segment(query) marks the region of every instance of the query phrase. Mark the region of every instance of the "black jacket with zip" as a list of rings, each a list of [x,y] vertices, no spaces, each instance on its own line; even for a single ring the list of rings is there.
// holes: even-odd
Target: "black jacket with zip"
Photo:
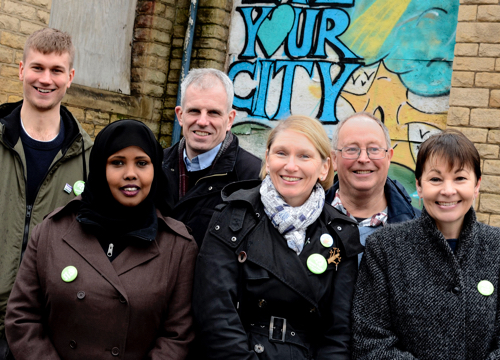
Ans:
[[[170,189],[167,200],[172,210],[170,216],[177,220],[181,221],[191,229],[193,236],[200,248],[215,207],[222,202],[221,191],[227,185],[236,181],[258,179],[261,167],[261,160],[239,146],[237,137],[233,134],[233,140],[226,150],[212,166],[207,175],[198,180],[193,188],[189,189],[185,196],[179,199],[179,143],[164,150],[163,169],[167,177]]]
[[[357,254],[363,251],[356,223],[326,203],[318,219],[306,231],[307,242],[299,256],[289,248],[285,239],[272,224],[264,210],[260,194],[260,182],[247,181],[228,185],[223,192],[224,204],[218,206],[210,224],[198,257],[195,273],[193,296],[193,312],[198,328],[198,340],[207,359],[244,360],[278,360],[287,359],[350,360],[351,318],[351,306],[357,272]],[[338,267],[331,261],[322,274],[313,274],[306,265],[308,257],[313,254],[329,258],[332,247],[339,248],[341,258]],[[335,242],[329,247],[320,244],[321,234],[330,234]]]
[[[21,126],[20,121],[21,102],[15,103],[8,103],[0,105],[0,276],[0,339],[4,339],[4,320],[7,301],[14,283],[23,252],[26,247],[32,228],[43,220],[44,216],[58,207],[63,206],[76,196],[73,192],[68,194],[64,189],[66,184],[73,186],[76,181],[83,180],[88,168],[88,159],[93,142],[77,121],[65,107],[61,106],[60,114],[65,127],[65,138],[61,149],[54,158],[46,175],[39,187],[33,204],[26,204],[26,176],[27,172],[25,155],[20,137]]]

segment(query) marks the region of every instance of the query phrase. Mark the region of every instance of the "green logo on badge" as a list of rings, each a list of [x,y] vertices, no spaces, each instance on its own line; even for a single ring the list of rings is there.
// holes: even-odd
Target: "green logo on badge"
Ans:
[[[310,271],[315,274],[322,274],[327,268],[327,262],[325,258],[320,254],[313,254],[308,257],[307,262],[307,266]]]
[[[73,187],[74,194],[78,196],[79,195],[84,191],[85,186],[85,182],[81,180],[77,181],[76,181]]]
[[[71,282],[75,280],[78,274],[76,267],[72,266],[67,266],[62,270],[61,275],[62,280],[66,282]]]

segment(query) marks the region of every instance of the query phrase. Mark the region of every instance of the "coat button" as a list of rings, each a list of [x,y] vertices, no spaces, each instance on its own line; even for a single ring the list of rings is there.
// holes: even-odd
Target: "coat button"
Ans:
[[[211,186],[209,186],[208,189],[210,191],[214,188]]]
[[[260,217],[260,213],[257,212],[256,215],[257,219],[258,218]]]
[[[125,304],[127,303],[125,302],[127,302],[125,298],[121,295],[119,299],[120,303]]]
[[[231,241],[234,242],[238,239],[234,236],[232,238],[231,236]]]
[[[173,172],[175,172],[175,169],[173,168],[169,169]]]
[[[219,224],[218,226],[217,224],[215,227],[215,230],[219,230],[220,228]]]
[[[79,291],[77,294],[77,298],[80,300],[84,299],[85,297],[85,292],[83,291]]]
[[[451,289],[452,293],[456,295],[459,294],[460,290],[460,289],[459,287],[455,287]]]
[[[69,342],[69,344],[70,348],[74,349],[78,346],[77,345],[76,341],[72,340]]]
[[[258,307],[261,308],[265,307],[267,305],[267,301],[265,299],[262,299],[258,300]]]
[[[340,231],[342,230],[342,227],[338,226],[337,225],[337,230]]]
[[[240,263],[244,263],[246,261],[247,257],[247,255],[245,251],[241,251],[238,256],[238,260]]]
[[[119,354],[119,348],[117,347],[113,347],[111,351],[111,354],[114,356],[118,356]]]
[[[259,354],[264,352],[264,346],[260,344],[256,344],[254,347],[254,351],[257,353],[259,353]]]

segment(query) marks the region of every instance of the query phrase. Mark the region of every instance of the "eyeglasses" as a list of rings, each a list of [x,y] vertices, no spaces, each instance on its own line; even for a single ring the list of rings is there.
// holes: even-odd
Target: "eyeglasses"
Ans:
[[[340,151],[343,158],[353,160],[358,159],[361,153],[361,150],[366,150],[368,158],[372,160],[376,160],[385,158],[388,151],[387,149],[376,147],[370,147],[363,149],[356,147],[345,147],[341,149],[336,149],[336,151]]]

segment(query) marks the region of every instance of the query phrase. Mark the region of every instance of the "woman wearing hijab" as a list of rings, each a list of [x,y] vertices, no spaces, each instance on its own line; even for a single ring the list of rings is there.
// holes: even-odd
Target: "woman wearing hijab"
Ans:
[[[357,267],[357,254],[362,251],[356,223],[325,203],[325,189],[332,185],[334,173],[330,166],[331,144],[320,122],[305,116],[292,116],[277,125],[268,137],[266,155],[261,174],[263,181],[250,181],[230,184],[223,189],[224,206],[220,206],[212,218],[197,261],[193,302],[193,309],[200,339],[207,359],[244,360],[271,359],[277,360],[290,359],[350,359],[349,345],[351,337],[350,312]]]
[[[122,120],[108,125],[96,138],[90,158],[90,174],[83,194],[64,207],[54,211],[33,231],[8,304],[6,320],[6,333],[14,356],[17,360],[30,359],[108,359],[113,356],[125,359],[185,359],[188,345],[193,338],[191,310],[191,292],[197,247],[183,224],[163,215],[168,211],[162,200],[161,192],[168,188],[161,167],[162,149],[147,126],[136,120]]]
[[[398,225],[385,227],[367,238],[366,249],[361,264],[353,305],[353,359],[449,360],[467,360],[500,359],[500,304],[498,296],[500,282],[500,229],[478,222],[473,207],[474,202],[478,195],[481,181],[481,158],[473,143],[460,132],[453,130],[447,130],[428,138],[420,147],[417,158],[415,171],[417,192],[424,205],[420,218]]]

